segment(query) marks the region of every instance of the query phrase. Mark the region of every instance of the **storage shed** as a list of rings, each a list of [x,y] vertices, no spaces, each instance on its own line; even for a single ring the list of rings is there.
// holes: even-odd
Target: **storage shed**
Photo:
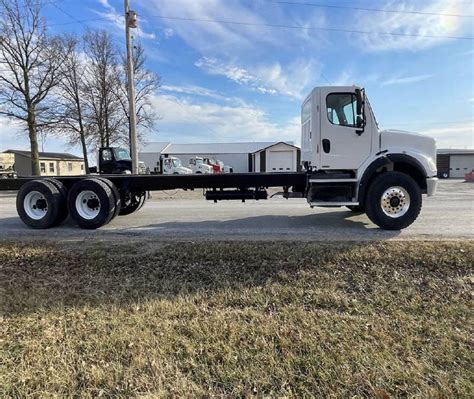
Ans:
[[[474,149],[439,149],[437,152],[437,164],[438,176],[444,178],[464,178],[465,174],[474,171]]]

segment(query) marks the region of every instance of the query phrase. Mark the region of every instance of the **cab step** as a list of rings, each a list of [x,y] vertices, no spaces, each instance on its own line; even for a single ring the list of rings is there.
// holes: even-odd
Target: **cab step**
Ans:
[[[314,202],[309,202],[310,207],[318,206],[322,207],[326,206],[330,207],[345,206],[358,206],[360,202],[351,202],[345,201],[347,202],[327,201],[318,201]]]
[[[309,183],[323,184],[330,183],[355,183],[359,180],[357,178],[353,178],[333,179],[321,179],[317,178],[319,179],[309,179]]]

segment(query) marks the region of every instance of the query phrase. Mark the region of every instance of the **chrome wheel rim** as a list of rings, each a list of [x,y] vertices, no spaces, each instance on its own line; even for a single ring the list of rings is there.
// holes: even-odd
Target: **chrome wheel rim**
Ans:
[[[99,215],[101,206],[100,201],[96,193],[90,190],[86,190],[81,192],[77,195],[75,203],[76,209],[80,217],[87,220],[91,220],[95,218]]]
[[[405,188],[398,186],[393,186],[384,191],[380,201],[382,210],[385,215],[392,218],[398,218],[406,214],[410,206],[410,196],[408,192]]]
[[[34,220],[39,220],[43,218],[47,213],[48,209],[48,205],[46,200],[43,194],[37,191],[30,191],[25,197],[23,203],[23,207],[28,217]]]

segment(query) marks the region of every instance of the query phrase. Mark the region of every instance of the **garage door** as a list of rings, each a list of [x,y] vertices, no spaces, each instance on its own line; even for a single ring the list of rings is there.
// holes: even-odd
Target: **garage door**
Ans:
[[[294,151],[269,151],[268,156],[268,172],[288,172],[294,170],[294,161],[293,157]]]
[[[474,155],[467,154],[465,155],[451,155],[450,160],[450,177],[455,178],[464,178],[464,175],[474,170]]]

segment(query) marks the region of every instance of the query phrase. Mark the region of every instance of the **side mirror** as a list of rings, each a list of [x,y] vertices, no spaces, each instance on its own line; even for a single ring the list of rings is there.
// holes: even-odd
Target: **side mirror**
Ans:
[[[357,89],[355,90],[356,100],[356,111],[357,115],[356,120],[356,127],[360,130],[356,130],[356,133],[360,136],[364,131],[366,122],[365,119],[364,98],[364,89]]]
[[[359,89],[357,89],[355,90],[356,98],[356,109],[357,115],[361,115],[363,114],[363,110],[364,100],[363,90]]]

